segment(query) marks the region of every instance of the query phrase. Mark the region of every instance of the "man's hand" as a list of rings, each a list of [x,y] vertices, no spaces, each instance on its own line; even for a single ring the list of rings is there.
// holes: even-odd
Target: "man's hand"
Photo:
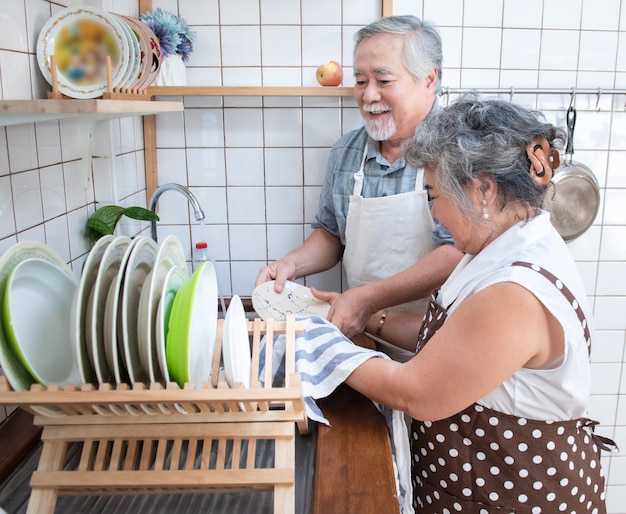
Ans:
[[[255,283],[255,287],[263,283],[271,280],[275,280],[274,289],[276,293],[281,293],[287,280],[296,280],[296,269],[295,264],[293,264],[288,261],[282,260],[278,260],[262,268],[259,273]]]
[[[361,288],[353,288],[342,293],[321,291],[311,288],[314,297],[331,303],[331,308],[328,314],[327,319],[341,330],[344,335],[349,338],[364,331],[365,325],[368,320],[373,313],[371,304]]]

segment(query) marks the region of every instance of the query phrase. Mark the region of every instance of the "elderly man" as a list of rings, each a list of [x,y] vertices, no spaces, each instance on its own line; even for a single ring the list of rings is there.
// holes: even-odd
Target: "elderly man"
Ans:
[[[416,170],[405,162],[402,151],[404,143],[433,109],[440,86],[442,55],[441,39],[435,27],[414,16],[389,16],[380,19],[356,32],[353,67],[355,78],[354,95],[365,125],[341,137],[331,150],[317,215],[312,223],[312,232],[301,247],[260,270],[256,284],[275,279],[275,291],[281,292],[286,281],[329,269],[342,259],[348,282],[348,289],[333,302],[328,319],[349,336],[363,330],[366,321],[376,310],[392,307],[424,313],[429,293],[444,281],[462,256],[454,248],[449,233],[431,217],[427,193],[423,187],[423,170]],[[384,313],[380,321],[381,329],[385,319]]]

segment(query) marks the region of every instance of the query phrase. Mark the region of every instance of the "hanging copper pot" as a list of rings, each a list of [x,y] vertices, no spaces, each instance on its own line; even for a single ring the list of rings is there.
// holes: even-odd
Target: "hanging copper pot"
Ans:
[[[574,146],[573,142],[574,130],[576,119],[576,109],[570,105],[566,114],[568,138],[565,152],[566,156],[562,165],[554,171],[554,175],[544,197],[543,208],[550,212],[552,224],[566,242],[572,241],[584,233],[593,223],[598,213],[600,202],[599,184],[593,172],[584,164],[573,161]]]

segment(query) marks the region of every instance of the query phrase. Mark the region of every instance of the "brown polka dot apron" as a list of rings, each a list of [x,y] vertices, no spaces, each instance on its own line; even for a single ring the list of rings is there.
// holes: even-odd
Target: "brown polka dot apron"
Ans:
[[[454,513],[458,512],[487,514],[518,513],[528,514],[547,513],[605,513],[604,478],[600,463],[600,448],[609,449],[604,443],[613,443],[592,433],[597,422],[585,418],[550,422],[528,419],[502,413],[474,403],[461,412],[444,420],[429,422],[413,420],[411,430],[411,447],[414,506],[417,512],[430,513]],[[423,323],[417,347],[418,353],[444,322],[447,311],[436,303],[434,295]],[[558,279],[542,268],[525,263],[513,263],[533,269],[550,280],[566,297],[577,311],[589,346],[590,340],[586,321],[571,292]]]

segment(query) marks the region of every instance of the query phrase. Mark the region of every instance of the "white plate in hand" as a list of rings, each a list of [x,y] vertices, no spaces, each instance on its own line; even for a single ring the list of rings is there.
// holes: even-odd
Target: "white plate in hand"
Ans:
[[[292,314],[296,316],[317,315],[325,319],[330,308],[330,303],[316,299],[311,292],[310,288],[291,281],[286,281],[284,289],[280,294],[275,292],[274,287],[275,281],[268,281],[257,286],[252,293],[252,302],[254,309],[259,316],[264,320],[271,318],[280,321],[284,321],[287,315]]]

